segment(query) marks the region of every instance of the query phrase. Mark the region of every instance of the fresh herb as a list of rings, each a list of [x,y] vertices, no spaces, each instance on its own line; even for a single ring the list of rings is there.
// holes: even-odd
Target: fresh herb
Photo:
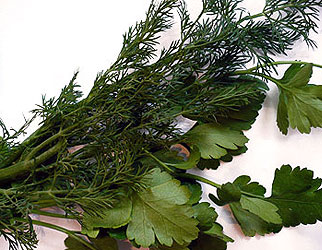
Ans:
[[[133,245],[159,249],[226,249],[227,243],[234,241],[224,234],[222,226],[216,221],[218,215],[208,202],[200,202],[202,193],[199,181],[217,188],[217,194],[210,194],[209,198],[218,205],[228,205],[245,235],[250,236],[280,231],[284,227],[315,223],[321,219],[321,178],[313,178],[313,171],[285,165],[276,170],[271,196],[265,197],[265,188],[246,176],[240,176],[234,182],[221,185],[205,178],[186,172],[193,167],[217,169],[221,161],[230,161],[235,156],[245,152],[248,139],[241,130],[250,129],[255,121],[266,94],[268,81],[276,84],[280,92],[276,124],[285,135],[289,127],[296,128],[302,133],[309,133],[312,127],[322,127],[322,87],[308,84],[313,67],[322,67],[316,64],[296,61],[276,62],[271,56],[285,54],[301,38],[312,48],[316,44],[309,36],[310,31],[316,31],[319,12],[322,2],[314,0],[268,0],[261,14],[251,15],[239,6],[240,0],[203,0],[202,12],[195,20],[191,19],[184,1],[164,0],[159,3],[152,2],[147,12],[145,21],[139,22],[125,34],[121,52],[110,68],[98,75],[88,96],[83,98],[76,82],[77,73],[57,98],[43,99],[21,129],[11,132],[1,119],[0,156],[0,233],[9,243],[9,249],[35,249],[37,241],[33,225],[40,225],[66,233],[68,237],[65,242],[67,249],[117,250],[116,239],[129,239]],[[44,222],[30,219],[30,214],[45,214],[49,216],[76,219],[82,226],[82,232],[76,232]],[[181,36],[158,54],[159,37],[172,26],[175,13],[180,13]],[[38,129],[21,143],[18,139],[36,116],[42,119]],[[194,128],[183,134],[175,122],[179,116],[195,120]],[[282,79],[273,78],[273,74],[279,64],[290,64]],[[52,205],[64,210],[64,215],[45,212],[41,210]],[[247,69],[245,64],[255,60],[256,67]]]

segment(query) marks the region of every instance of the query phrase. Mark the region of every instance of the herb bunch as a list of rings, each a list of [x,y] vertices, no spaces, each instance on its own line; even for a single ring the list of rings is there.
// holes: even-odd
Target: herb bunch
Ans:
[[[219,206],[229,205],[235,218],[246,236],[262,235],[279,231],[284,227],[311,224],[321,219],[321,179],[313,177],[313,172],[306,169],[294,168],[286,165],[276,170],[271,196],[265,198],[265,188],[246,176],[240,176],[232,183],[218,184],[199,176],[187,172],[190,168],[216,169],[222,161],[226,161],[246,151],[247,138],[242,131],[251,128],[264,101],[267,89],[266,80],[275,83],[280,91],[276,122],[282,133],[287,134],[289,127],[296,128],[302,133],[309,133],[312,127],[322,127],[322,87],[308,84],[313,68],[321,65],[303,62],[275,62],[273,56],[287,53],[300,38],[312,47],[316,46],[308,34],[316,29],[321,1],[305,0],[286,1],[282,0],[267,1],[262,12],[253,16],[239,6],[242,0],[204,0],[202,10],[197,19],[191,20],[184,1],[164,0],[159,3],[152,2],[144,20],[139,22],[124,35],[123,46],[118,57],[108,70],[99,73],[89,94],[84,99],[76,81],[77,73],[57,98],[45,99],[32,112],[32,118],[20,129],[12,133],[0,119],[2,134],[0,138],[0,233],[9,243],[9,249],[34,249],[38,241],[32,225],[42,225],[67,233],[69,237],[65,241],[67,249],[118,249],[114,239],[129,239],[133,245],[158,249],[226,249],[227,243],[234,240],[224,234],[222,226],[216,222],[217,213],[209,203],[200,202],[202,192],[199,181],[218,188],[217,194],[210,194],[209,198]],[[75,232],[30,218],[30,214],[45,214],[49,216],[76,219],[82,226],[82,232]],[[157,48],[160,36],[172,27],[175,13],[180,15],[181,37],[159,52]],[[38,129],[21,143],[17,139],[37,116],[42,119]],[[187,133],[182,133],[175,122],[179,116],[194,120],[197,124]],[[271,75],[279,64],[291,64],[281,80]],[[42,209],[53,206],[59,207],[65,214],[46,213]],[[255,67],[246,69],[248,62],[255,62]]]

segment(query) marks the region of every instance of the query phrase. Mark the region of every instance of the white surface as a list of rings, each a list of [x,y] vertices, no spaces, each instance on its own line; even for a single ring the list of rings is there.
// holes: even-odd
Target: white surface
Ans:
[[[150,0],[120,0],[116,1],[98,0],[85,1],[81,0],[58,0],[54,1],[44,0],[0,0],[0,117],[10,126],[17,128],[23,124],[23,114],[28,118],[28,111],[35,108],[35,104],[41,102],[41,95],[45,94],[50,97],[59,93],[61,88],[69,81],[76,70],[80,70],[78,81],[85,93],[89,91],[97,72],[107,68],[117,56],[122,44],[122,34],[127,31],[128,27],[143,18],[149,4]],[[322,133],[321,129],[314,129],[310,135],[302,135],[295,131],[290,131],[288,136],[281,135],[276,125],[277,88],[272,85],[258,119],[252,129],[245,133],[250,140],[247,145],[249,149],[245,154],[234,158],[233,162],[222,165],[217,171],[208,171],[204,175],[217,182],[222,183],[233,180],[238,176],[244,174],[250,175],[254,181],[258,181],[270,190],[275,168],[279,167],[283,164],[290,164],[294,167],[299,165],[315,171],[315,176],[322,177]],[[321,243],[322,223],[282,230],[279,234],[260,237],[249,238],[242,235],[238,227],[230,218],[227,210],[218,208],[219,221],[224,227],[225,233],[235,239],[235,243],[229,245],[227,250],[249,250],[253,249],[270,250],[281,249],[304,250],[317,250],[322,249]],[[320,42],[321,48],[315,51],[307,50],[306,45],[299,43],[286,59],[298,59],[322,64],[322,29],[319,35],[314,35],[316,41]],[[63,241],[65,236],[59,233],[41,229],[39,236],[40,242],[38,250],[60,250],[64,249]],[[247,0],[244,5],[255,14],[263,6],[264,0]],[[188,0],[188,6],[193,15],[197,15],[201,0]],[[312,83],[322,84],[322,69],[314,69]],[[77,225],[67,221],[63,225],[76,229]],[[207,186],[203,186],[206,192],[214,191]],[[0,241],[0,249],[6,249],[5,244]],[[166,42],[172,37],[162,38]]]

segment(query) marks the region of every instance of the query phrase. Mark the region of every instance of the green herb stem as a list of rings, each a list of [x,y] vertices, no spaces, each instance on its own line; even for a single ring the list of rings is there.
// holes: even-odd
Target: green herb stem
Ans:
[[[157,163],[168,171],[177,176],[180,177],[188,179],[191,179],[203,182],[204,183],[208,184],[217,188],[221,188],[221,185],[207,179],[203,177],[196,175],[188,173],[177,173],[170,168],[163,162],[156,157],[151,153],[146,150],[144,150],[147,155],[155,160]]]
[[[98,250],[94,246],[84,239],[76,235],[76,233],[72,231],[62,227],[56,225],[41,221],[37,220],[32,220],[31,222],[35,225],[37,225],[49,228],[54,230],[59,231],[66,234],[72,238],[76,240],[87,247],[92,250]],[[21,218],[14,218],[14,220],[22,222],[30,222],[25,219]]]
[[[235,74],[236,75],[250,75],[259,76],[270,81],[274,83],[278,86],[280,86],[280,82],[276,79],[272,77],[262,73],[249,71],[241,71]]]
[[[26,161],[30,160],[42,149],[46,146],[58,139],[60,138],[61,134],[62,133],[58,133],[54,135],[48,138],[48,139],[44,141],[33,149],[27,156],[24,160]]]
[[[312,64],[312,66],[320,68],[322,68],[322,65],[314,63],[307,62],[301,61],[277,61],[275,62],[269,63],[255,66],[246,70],[239,70],[234,72],[234,75],[246,74],[250,74],[249,73],[260,68],[263,68],[271,66],[275,66],[289,64]]]
[[[241,24],[243,22],[248,20],[252,20],[261,17],[265,17],[273,13],[275,13],[283,10],[288,8],[295,7],[295,4],[286,4],[282,6],[282,7],[274,9],[270,11],[265,11],[252,15],[247,16],[241,19],[237,22],[237,24]]]
[[[196,180],[201,182],[212,186],[219,189],[221,188],[221,185],[214,182],[206,178],[196,175],[188,173],[183,173],[185,174],[177,174],[177,176],[184,178]],[[263,196],[258,195],[247,192],[241,190],[241,193],[248,196],[258,198],[263,198]]]
[[[22,161],[10,166],[3,169],[0,169],[0,182],[7,182],[7,181],[15,179],[29,172],[32,168],[37,166],[39,165],[53,156],[58,152],[60,151],[65,142],[62,140],[57,143],[57,144],[40,155],[39,156],[32,159],[26,161]]]
[[[147,155],[153,159],[161,166],[166,170],[171,173],[174,173],[174,171],[163,162],[153,155],[153,154],[146,150],[143,151],[147,154]]]
[[[179,178],[180,177],[188,179],[196,180],[212,186],[216,188],[221,188],[221,185],[214,182],[210,180],[200,176],[188,173],[186,173],[178,174],[180,173],[176,174]]]

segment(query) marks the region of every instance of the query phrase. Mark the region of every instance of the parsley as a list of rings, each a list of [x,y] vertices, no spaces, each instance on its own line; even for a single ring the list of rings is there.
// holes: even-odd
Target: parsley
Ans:
[[[67,234],[66,249],[118,250],[116,240],[128,239],[133,246],[154,249],[198,250],[203,249],[226,249],[228,243],[233,242],[218,222],[216,208],[201,199],[203,193],[199,181],[218,189],[208,197],[219,206],[228,205],[245,235],[250,236],[279,232],[283,228],[321,221],[321,178],[313,178],[313,172],[307,169],[285,165],[275,171],[271,196],[265,196],[265,188],[245,175],[239,176],[236,181],[220,184],[186,171],[195,167],[217,169],[221,161],[231,161],[235,156],[246,152],[248,139],[242,131],[251,128],[265,99],[268,81],[277,84],[279,91],[279,102],[277,112],[277,124],[283,134],[287,134],[288,128],[296,128],[302,133],[309,133],[312,127],[322,127],[322,96],[321,87],[309,83],[313,68],[322,66],[312,63],[295,61],[275,62],[272,56],[285,54],[301,39],[313,48],[315,43],[308,34],[317,29],[318,10],[322,5],[321,1],[311,0],[288,1],[284,0],[268,0],[262,12],[254,15],[239,7],[240,0],[202,0],[202,10],[196,19],[191,19],[185,1],[163,0],[158,3],[152,2],[144,20],[139,22],[124,35],[123,46],[116,60],[109,69],[99,73],[88,96],[84,97],[76,83],[77,73],[57,98],[45,98],[32,112],[32,117],[19,129],[10,131],[0,119],[1,136],[0,141],[0,233],[9,243],[10,249],[34,249],[38,243],[33,225],[45,226]],[[76,220],[83,226],[81,232],[75,232],[52,224],[30,219],[30,213]],[[173,26],[174,13],[180,13],[181,36],[158,54],[159,37]],[[191,118],[195,124],[186,134],[175,124],[178,117]],[[18,139],[36,118],[41,118],[39,128],[22,142]],[[291,65],[281,79],[274,78],[273,73],[280,64]],[[50,213],[41,210],[53,206],[60,207],[66,214]],[[246,69],[249,61],[256,61],[256,67]]]

